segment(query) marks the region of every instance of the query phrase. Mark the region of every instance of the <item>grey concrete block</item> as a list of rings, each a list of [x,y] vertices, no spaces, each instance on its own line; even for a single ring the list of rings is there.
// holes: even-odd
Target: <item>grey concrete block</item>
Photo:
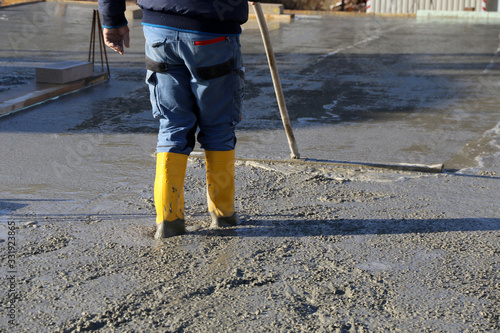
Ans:
[[[127,21],[131,21],[139,19],[142,19],[143,15],[142,9],[138,6],[132,6],[134,5],[130,6],[127,6],[127,8],[125,12],[125,14]]]
[[[89,77],[93,76],[93,64],[89,62],[69,61],[63,61],[36,68],[36,82],[41,83],[51,83],[62,84],[78,80]]]

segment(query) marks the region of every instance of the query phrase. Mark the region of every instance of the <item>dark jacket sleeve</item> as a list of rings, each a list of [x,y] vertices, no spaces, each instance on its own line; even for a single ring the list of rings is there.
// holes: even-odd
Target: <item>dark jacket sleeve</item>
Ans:
[[[125,11],[126,7],[125,0],[99,0],[98,2],[99,6],[99,10],[102,15],[103,19],[103,27],[108,28],[117,28],[125,25],[128,23],[125,17]]]

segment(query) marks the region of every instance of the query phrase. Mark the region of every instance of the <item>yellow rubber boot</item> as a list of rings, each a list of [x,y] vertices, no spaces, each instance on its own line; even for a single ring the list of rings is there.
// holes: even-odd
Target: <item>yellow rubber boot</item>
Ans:
[[[233,226],[237,224],[239,220],[235,212],[234,202],[235,188],[234,178],[235,174],[235,150],[229,151],[205,151],[207,183],[207,193],[208,209],[212,219],[211,227],[214,228],[228,226]]]
[[[154,189],[154,199],[157,216],[156,220],[157,228],[155,239],[160,239],[185,233],[184,206],[184,181],[186,170],[188,155],[175,153],[158,153],[157,158],[156,175]]]

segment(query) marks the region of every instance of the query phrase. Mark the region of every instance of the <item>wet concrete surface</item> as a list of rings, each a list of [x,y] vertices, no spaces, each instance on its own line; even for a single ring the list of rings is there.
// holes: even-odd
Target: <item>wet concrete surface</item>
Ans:
[[[498,54],[500,46],[499,26],[475,24],[372,17],[298,17],[291,23],[270,23],[271,34],[291,119],[294,126],[300,151],[303,157],[353,161],[380,162],[443,163],[450,169],[479,168],[496,168],[498,163]],[[156,133],[156,122],[148,115],[147,88],[143,83],[143,40],[140,21],[132,22],[132,46],[125,56],[109,55],[114,77],[108,84],[96,87],[89,92],[63,97],[72,100],[63,106],[68,112],[58,112],[59,107],[47,104],[2,121],[2,131],[60,132],[69,130],[114,133]],[[23,82],[33,71],[34,66],[57,60],[86,60],[92,6],[61,3],[49,3],[3,9],[0,24],[7,41],[0,52],[1,66],[5,81],[10,85]],[[260,36],[255,23],[250,21],[241,37],[247,70],[247,86],[243,120],[239,128],[239,155],[253,157],[288,157],[288,148],[280,120]],[[57,125],[49,121],[28,129],[29,116],[58,119]],[[14,124],[23,118],[21,129]]]
[[[207,229],[203,161],[190,158],[186,183],[186,214],[191,233],[157,244],[152,241],[154,210],[152,195],[156,123],[151,114],[145,76],[142,29],[139,20],[131,23],[132,46],[124,56],[108,53],[112,77],[109,82],[65,96],[0,119],[0,236],[2,276],[15,276],[17,330],[21,332],[94,330],[113,331],[216,331],[221,327],[233,327],[238,331],[350,332],[377,331],[494,331],[499,329],[499,194],[500,164],[499,25],[470,22],[371,17],[299,16],[291,23],[269,23],[288,108],[302,157],[341,161],[430,163],[444,163],[449,172],[437,175],[364,168],[303,166],[257,162],[237,164],[237,205],[243,225],[223,231]],[[34,67],[58,60],[86,60],[93,5],[49,2],[1,9],[0,94],[34,78]],[[243,120],[238,128],[238,157],[284,159],[290,155],[281,123],[262,43],[255,21],[244,26],[242,45],[247,75]],[[9,273],[9,225],[15,225],[15,273]],[[8,287],[0,288],[2,304],[10,302]],[[0,322],[1,329],[13,331],[5,315]]]

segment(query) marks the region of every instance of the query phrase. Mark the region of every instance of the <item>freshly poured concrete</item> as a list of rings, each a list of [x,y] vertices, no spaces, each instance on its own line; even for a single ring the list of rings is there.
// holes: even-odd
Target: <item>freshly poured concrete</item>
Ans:
[[[140,22],[132,22],[132,45],[125,55],[109,54],[112,78],[108,83],[63,97],[0,119],[0,223],[1,276],[15,275],[17,331],[30,332],[46,326],[48,331],[98,330],[109,331],[212,331],[271,332],[437,331],[450,332],[499,330],[499,277],[500,112],[498,52],[500,26],[459,22],[369,17],[297,17],[292,23],[269,23],[287,103],[301,155],[308,158],[368,162],[445,163],[446,173],[436,175],[375,169],[302,166],[254,162],[238,163],[236,204],[242,218],[241,226],[222,231],[208,231],[203,162],[199,158],[190,159],[186,181],[186,219],[191,232],[158,244],[152,240],[154,225],[153,189],[156,122],[151,116],[147,86],[144,82],[143,45]],[[0,50],[3,89],[14,89],[34,77],[34,67],[57,60],[86,60],[93,5],[45,3],[0,10],[0,30],[9,42]],[[238,157],[284,159],[290,156],[276,103],[260,35],[254,22],[247,23],[241,39],[248,81],[243,118],[238,128]],[[16,273],[8,273],[8,225],[16,224]],[[0,289],[2,305],[10,301],[8,285]],[[13,331],[5,315],[0,320],[2,330]]]

